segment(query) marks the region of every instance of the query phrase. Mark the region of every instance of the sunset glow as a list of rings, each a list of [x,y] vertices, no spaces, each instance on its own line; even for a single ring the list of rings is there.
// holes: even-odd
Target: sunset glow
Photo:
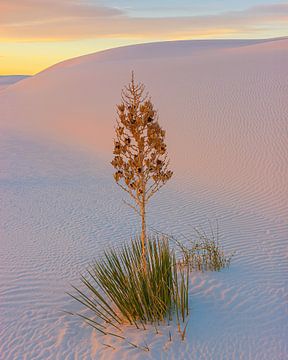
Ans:
[[[249,1],[236,1],[232,4],[224,0],[219,2],[207,1],[203,2],[197,1],[192,3],[186,0],[163,2],[159,0],[153,3],[149,1],[141,4],[126,0],[122,1],[116,0],[100,1],[45,0],[41,1],[31,0],[1,0],[0,5],[0,75],[15,74],[34,74],[62,60],[110,48],[127,45],[158,41],[186,39],[245,38],[261,38],[282,37],[287,35],[288,25],[288,4],[255,0]]]
[[[288,297],[288,221],[287,85],[288,73],[288,1],[272,0],[0,0],[0,332],[0,360],[146,360],[288,359],[287,301]]]

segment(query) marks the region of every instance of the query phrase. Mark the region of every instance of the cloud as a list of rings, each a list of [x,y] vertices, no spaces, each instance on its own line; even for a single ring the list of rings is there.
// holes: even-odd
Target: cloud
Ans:
[[[0,5],[0,21],[2,25],[17,25],[33,23],[58,21],[62,19],[69,19],[74,20],[86,18],[112,17],[121,14],[122,12],[115,8],[97,5],[95,3],[78,0],[1,0]]]
[[[245,10],[228,12],[220,14],[179,17],[143,18],[129,16],[119,9],[106,6],[101,6],[91,2],[76,0],[0,0],[0,41],[55,41],[104,38],[159,39],[188,38],[206,36],[214,37],[227,34],[234,35],[243,33],[256,34],[263,29],[273,28],[276,24],[288,30],[288,4],[281,3],[255,6]]]

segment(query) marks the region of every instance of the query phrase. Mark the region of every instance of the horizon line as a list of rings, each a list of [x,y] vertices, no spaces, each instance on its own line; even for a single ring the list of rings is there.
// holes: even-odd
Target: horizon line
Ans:
[[[197,39],[185,39],[156,41],[151,41],[132,44],[126,45],[122,45],[108,48],[87,53],[81,54],[81,55],[65,59],[50,65],[47,67],[33,74],[29,73],[23,74],[25,73],[7,74],[1,74],[0,72],[0,77],[4,77],[21,76],[31,77],[41,73],[54,66],[70,60],[77,59],[86,56],[92,55],[94,54],[107,52],[116,49],[124,48],[128,48],[136,46],[145,46],[151,44],[158,44],[165,43],[180,42],[199,41],[203,42],[212,41],[262,41],[268,40],[272,41],[287,40],[288,38],[288,34],[287,36],[258,38],[219,38],[205,39],[201,38]]]

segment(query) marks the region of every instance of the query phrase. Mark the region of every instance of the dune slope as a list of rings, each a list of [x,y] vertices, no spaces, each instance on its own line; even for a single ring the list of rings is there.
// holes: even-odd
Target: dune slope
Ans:
[[[287,281],[288,259],[287,189],[288,39],[271,40],[187,41],[142,45],[115,49],[62,62],[22,82],[11,85],[0,92],[0,216],[1,220],[0,231],[0,358],[7,359],[122,359],[131,357],[136,359],[284,359],[288,357],[287,299],[288,291]],[[194,225],[208,226],[208,221],[218,220],[223,244],[227,252],[236,251],[231,268],[220,273],[192,274],[191,279],[191,317],[188,328],[187,340],[183,343],[176,339],[169,345],[165,328],[159,336],[127,330],[131,340],[140,343],[146,340],[152,350],[147,354],[113,340],[99,337],[88,327],[60,311],[78,308],[65,293],[71,283],[77,284],[80,271],[108,245],[118,245],[138,230],[139,221],[121,201],[124,196],[113,182],[110,163],[115,115],[115,104],[119,101],[121,88],[129,81],[132,69],[138,79],[145,83],[159,112],[161,125],[167,130],[167,140],[174,176],[170,183],[151,201],[147,222],[157,229],[175,234],[190,234]],[[102,346],[110,341],[116,350]]]

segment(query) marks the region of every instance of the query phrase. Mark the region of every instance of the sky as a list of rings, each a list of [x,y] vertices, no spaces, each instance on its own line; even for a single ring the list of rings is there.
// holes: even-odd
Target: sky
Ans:
[[[54,64],[66,59],[110,48],[127,45],[159,41],[187,39],[266,38],[283,37],[288,35],[288,2],[283,2],[268,0],[143,0],[0,0],[0,75],[27,74],[34,74]]]

